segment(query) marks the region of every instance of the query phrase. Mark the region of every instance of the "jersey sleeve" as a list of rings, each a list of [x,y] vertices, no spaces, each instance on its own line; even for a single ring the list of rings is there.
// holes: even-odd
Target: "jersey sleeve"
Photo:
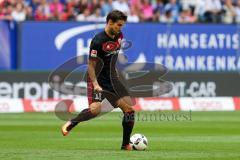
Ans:
[[[100,49],[100,45],[97,41],[93,39],[91,42],[90,47],[89,55],[89,59],[95,59],[95,60],[99,58]]]

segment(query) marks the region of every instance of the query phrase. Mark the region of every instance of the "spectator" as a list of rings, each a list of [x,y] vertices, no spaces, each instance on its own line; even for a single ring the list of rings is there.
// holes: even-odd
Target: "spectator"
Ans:
[[[130,10],[130,15],[128,15],[127,21],[129,22],[136,23],[140,21],[140,20],[134,8],[132,7]]]
[[[80,0],[78,7],[79,7],[79,13],[77,14],[81,13],[80,14],[84,12],[86,8],[87,9],[89,10],[88,7],[88,1],[86,0]]]
[[[41,0],[40,4],[37,9],[36,12],[35,16],[35,20],[40,20],[38,21],[46,20],[50,20],[51,16],[50,8],[48,2],[45,0]]]
[[[29,5],[32,9],[32,16],[35,16],[36,11],[40,3],[40,0],[32,0]]]
[[[76,20],[79,21],[88,21],[88,17],[90,16],[90,12],[88,8],[84,8],[86,9],[82,12],[84,13],[82,13],[78,15],[77,14]]]
[[[94,12],[94,14],[90,15],[87,19],[87,21],[102,22],[106,20],[102,17],[101,16],[101,9],[100,8],[96,8]]]
[[[13,8],[17,5],[17,0],[9,0],[10,4]]]
[[[91,14],[95,13],[96,9],[100,8],[100,3],[99,5],[98,0],[92,0],[92,1],[88,6],[88,8]]]
[[[2,7],[0,3],[0,21],[4,15],[4,9],[6,9]]]
[[[28,6],[25,8],[26,16],[26,20],[34,20],[34,16],[32,15],[34,15],[32,9],[32,7]]]
[[[142,0],[141,13],[141,17],[142,21],[152,21],[153,19],[153,8],[149,0]]]
[[[191,9],[192,15],[193,15],[197,18],[200,18],[200,20],[203,20],[203,15],[205,11],[205,3],[204,1],[206,0],[180,0],[181,6],[187,6]]]
[[[159,12],[161,16],[163,14],[164,14],[165,9],[164,11],[165,4],[164,6],[163,0],[157,0],[156,5],[154,7],[154,13]]]
[[[221,22],[221,16],[222,6],[220,0],[205,0],[205,11],[204,15],[206,22],[212,22],[217,23]]]
[[[16,7],[11,14],[11,15],[13,19],[14,20],[18,22],[24,21],[26,18],[26,14],[25,9],[23,3],[18,3],[17,2]]]
[[[179,17],[178,20],[179,23],[192,23],[196,22],[197,19],[196,16],[193,15],[190,7],[187,5],[185,7],[185,4],[182,8],[182,12],[181,12]]]
[[[0,19],[1,20],[12,20],[13,18],[11,14],[13,10],[13,8],[10,2],[6,1],[3,1],[3,3],[1,3]]]
[[[117,0],[113,2],[113,9],[119,10],[123,12],[128,15],[130,12],[130,10],[128,4],[128,0]]]
[[[229,23],[227,24],[232,23],[233,23],[236,15],[236,11],[234,6],[233,5],[232,0],[225,0],[225,4],[223,6],[223,12],[224,10],[223,19],[223,23]]]
[[[164,15],[164,6],[165,8],[163,1],[164,0],[157,0],[157,1],[153,8],[154,8],[154,12],[153,10],[154,14],[153,19],[155,21],[159,21],[160,16],[163,15]]]
[[[74,11],[74,7],[69,7],[69,8],[66,6],[65,5],[64,11],[61,17],[61,20],[65,21],[70,20],[71,21],[75,20],[76,14],[75,9]]]
[[[101,14],[103,17],[107,16],[107,15],[111,10],[112,12],[113,7],[112,6],[112,0],[107,0],[107,2],[104,1],[106,0],[101,0],[100,2],[101,10]]]
[[[139,0],[130,0],[130,7],[133,8],[134,8],[134,9],[138,14],[140,12],[141,6],[141,1]]]
[[[75,14],[73,15],[78,15],[80,12],[80,7],[81,3],[80,5],[80,0],[69,0],[67,4],[66,3],[67,7],[67,10],[72,12]]]
[[[54,20],[59,20],[61,16],[63,13],[63,4],[58,0],[53,0],[52,4],[51,2],[49,6],[52,17],[50,17]]]
[[[195,8],[196,7],[196,3],[198,3],[198,0],[180,0],[181,5],[183,6],[187,6],[191,8]]]
[[[171,10],[167,10],[164,14],[165,15],[161,15],[159,21],[163,23],[174,23],[175,21],[172,15],[172,14]]]
[[[240,23],[240,0],[237,0],[236,5],[236,22],[239,23]]]
[[[26,6],[30,6],[32,0],[18,0],[18,2],[22,2],[20,3],[24,4],[25,8]]]
[[[204,22],[205,20],[204,14],[205,12],[205,0],[195,0],[194,11],[193,11],[195,16],[197,17],[199,22]]]
[[[168,2],[165,7],[165,12],[170,11],[171,13],[171,17],[173,18],[173,22],[177,22],[179,14],[179,7],[180,9],[179,5],[178,5],[176,0],[169,0],[169,4]]]
[[[52,14],[56,12],[58,13],[62,13],[63,12],[63,8],[64,8],[62,3],[58,0],[54,0],[50,3],[49,7]]]

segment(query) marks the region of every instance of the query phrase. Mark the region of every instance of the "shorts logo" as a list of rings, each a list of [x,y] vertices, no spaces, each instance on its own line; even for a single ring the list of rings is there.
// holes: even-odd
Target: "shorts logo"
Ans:
[[[92,50],[91,53],[91,57],[97,57],[97,50]]]

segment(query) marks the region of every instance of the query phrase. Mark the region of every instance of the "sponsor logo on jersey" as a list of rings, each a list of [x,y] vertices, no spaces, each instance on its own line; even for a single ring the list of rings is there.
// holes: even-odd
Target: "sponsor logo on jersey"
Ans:
[[[116,42],[111,41],[107,41],[109,42],[104,43],[102,47],[103,47],[103,51],[107,52],[111,52],[117,49],[119,46]]]
[[[92,50],[91,53],[91,57],[97,57],[97,50]]]

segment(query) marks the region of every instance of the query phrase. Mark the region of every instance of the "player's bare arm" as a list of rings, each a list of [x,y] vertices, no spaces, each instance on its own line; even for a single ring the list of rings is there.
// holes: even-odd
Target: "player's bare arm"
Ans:
[[[102,88],[99,84],[96,77],[96,73],[95,70],[97,61],[96,61],[89,59],[88,66],[88,73],[91,80],[93,84],[94,90],[98,92],[102,91]]]

